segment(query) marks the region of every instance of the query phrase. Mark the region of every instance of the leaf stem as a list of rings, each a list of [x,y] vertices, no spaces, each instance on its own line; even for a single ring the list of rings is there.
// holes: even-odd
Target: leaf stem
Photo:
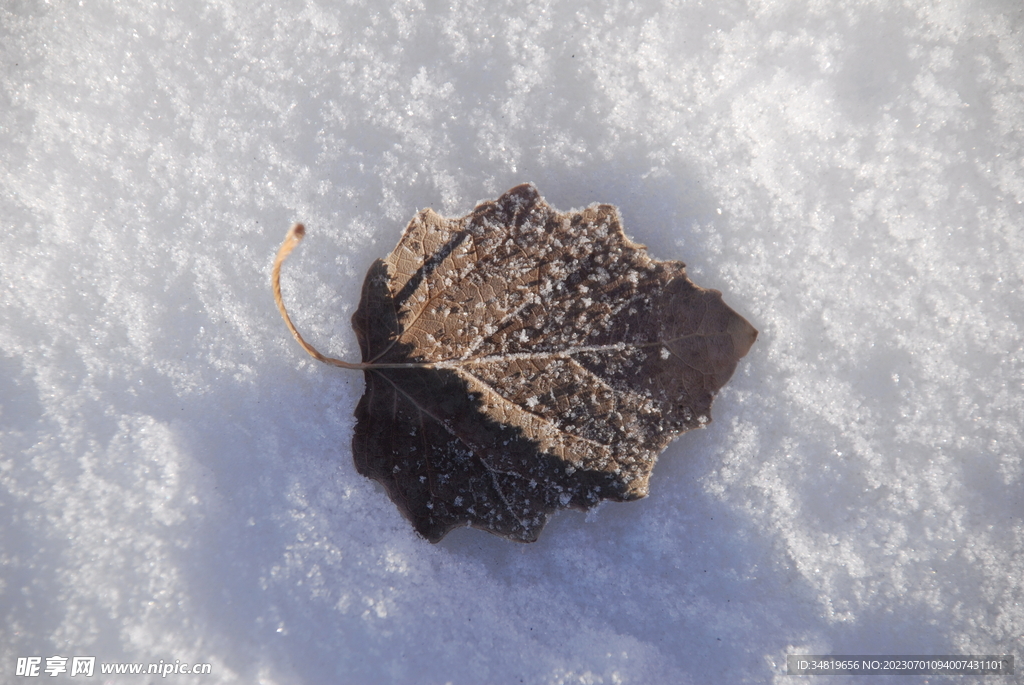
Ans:
[[[361,370],[365,369],[368,365],[363,363],[355,364],[323,355],[311,345],[306,342],[293,323],[283,302],[280,284],[280,274],[282,265],[290,254],[301,241],[305,234],[305,229],[302,223],[296,223],[288,232],[277,253],[272,270],[272,286],[275,302],[286,325],[299,344],[309,355],[321,362],[346,369]]]

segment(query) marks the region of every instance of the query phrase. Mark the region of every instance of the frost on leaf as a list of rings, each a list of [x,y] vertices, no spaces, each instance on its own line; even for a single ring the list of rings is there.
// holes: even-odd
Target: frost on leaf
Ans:
[[[682,262],[656,262],[624,235],[615,207],[595,204],[581,211],[559,213],[545,202],[532,184],[523,184],[459,219],[447,219],[426,208],[411,221],[394,251],[369,269],[353,324],[361,347],[366,390],[357,408],[353,449],[358,472],[379,481],[419,533],[435,543],[453,528],[467,524],[518,541],[535,541],[552,511],[563,508],[587,509],[602,500],[626,501],[644,497],[657,455],[679,434],[707,424],[713,394],[725,384],[758,335],[751,325],[722,302],[720,292],[698,288],[687,278]]]

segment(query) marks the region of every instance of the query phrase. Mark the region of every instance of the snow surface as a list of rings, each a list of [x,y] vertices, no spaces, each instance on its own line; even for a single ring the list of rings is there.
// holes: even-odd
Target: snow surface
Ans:
[[[0,281],[0,681],[11,681],[17,656],[94,655],[101,662],[209,662],[212,675],[168,677],[177,683],[786,683],[785,654],[1024,654],[1024,9],[1018,0],[507,2],[495,0],[214,3],[7,0],[0,5]],[[286,267],[285,293],[299,326],[324,352],[354,360],[359,353],[349,323],[364,273],[420,207],[456,216],[526,180],[561,210],[603,201],[620,206],[628,231],[658,258],[685,260],[696,283],[719,290],[762,334],[715,405],[713,425],[682,437],[663,454],[646,501],[558,514],[535,545],[518,545],[466,528],[433,546],[418,538],[379,486],[355,473],[349,446],[362,377],[315,363],[292,341],[273,306],[268,280],[272,256],[292,220],[304,220],[310,235]],[[964,678],[917,677],[914,682],[965,682]],[[166,682],[128,675],[119,682]]]

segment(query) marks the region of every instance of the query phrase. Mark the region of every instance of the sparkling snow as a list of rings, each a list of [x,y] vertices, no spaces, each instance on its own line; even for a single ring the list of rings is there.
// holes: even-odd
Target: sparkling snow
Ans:
[[[1024,14],[1017,0],[508,2],[490,0],[237,3],[29,2],[0,5],[0,680],[11,681],[18,656],[96,656],[98,663],[178,661],[213,664],[210,676],[169,676],[166,683],[785,683],[785,654],[1024,654]],[[315,363],[295,345],[274,308],[268,280],[273,254],[292,221],[305,221],[309,237],[285,267],[284,293],[299,329],[326,354],[356,360],[359,351],[349,325],[366,269],[393,247],[403,227],[422,207],[455,216],[525,180],[561,210],[602,202],[619,205],[627,231],[657,258],[683,260],[696,283],[718,289],[762,334],[717,402],[709,429],[686,434],[664,453],[645,501],[556,515],[535,545],[517,545],[467,528],[433,546],[417,537],[379,486],[355,473],[349,445],[361,376]]]

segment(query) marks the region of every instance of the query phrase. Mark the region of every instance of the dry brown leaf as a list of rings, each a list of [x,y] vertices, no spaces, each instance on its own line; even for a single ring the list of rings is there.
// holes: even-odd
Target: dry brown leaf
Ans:
[[[322,361],[365,371],[366,390],[357,408],[353,450],[358,472],[379,481],[420,534],[435,543],[453,528],[467,524],[518,541],[535,541],[552,511],[563,508],[588,509],[602,500],[626,501],[647,496],[649,475],[660,453],[677,435],[709,423],[713,394],[724,385],[755,340],[758,332],[722,301],[720,292],[699,288],[687,278],[682,262],[657,262],[624,235],[616,208],[597,204],[577,212],[559,213],[545,202],[532,184],[523,184],[459,219],[446,219],[426,208],[412,220],[393,252],[370,268],[353,322],[364,362],[354,365],[322,356],[302,340],[281,307],[287,323],[306,350]],[[280,263],[298,240],[289,236],[275,264],[275,294]]]

